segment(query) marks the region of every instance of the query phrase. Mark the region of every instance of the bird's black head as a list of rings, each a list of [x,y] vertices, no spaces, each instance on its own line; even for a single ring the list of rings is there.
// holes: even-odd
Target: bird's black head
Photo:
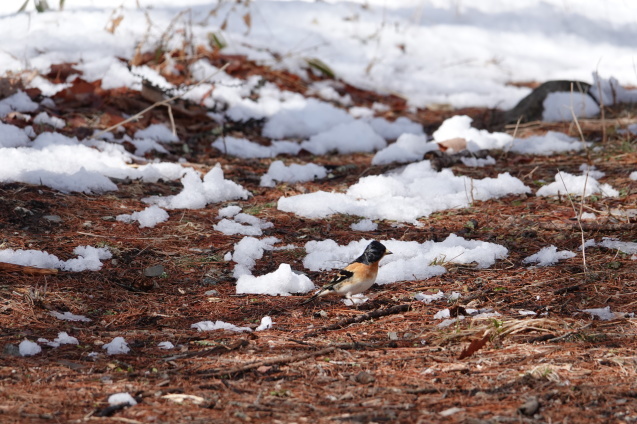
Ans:
[[[378,261],[383,258],[387,254],[391,254],[384,245],[377,241],[372,241],[366,248],[362,255],[358,258],[357,258],[355,262],[359,262],[367,265]]]

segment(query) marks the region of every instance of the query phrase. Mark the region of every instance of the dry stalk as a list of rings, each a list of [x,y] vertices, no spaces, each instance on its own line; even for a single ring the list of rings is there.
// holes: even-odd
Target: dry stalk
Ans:
[[[600,113],[600,117],[602,122],[602,143],[606,145],[607,139],[607,135],[606,126],[604,102],[601,86],[601,82],[599,76],[599,72],[600,71],[596,70],[597,76],[597,85],[599,100]],[[599,68],[599,62],[598,65]]]
[[[561,172],[558,168],[558,175],[559,175],[566,192],[566,195],[570,202],[573,210],[576,216],[577,222],[580,229],[581,236],[582,256],[584,273],[587,274],[588,270],[587,268],[585,248],[585,233],[581,221],[581,217],[583,210],[585,200],[585,196],[589,172],[587,171],[581,199],[579,212],[578,212],[572,199],[569,193],[561,174]]]
[[[586,143],[584,135],[578,119],[576,114],[575,113],[573,103],[573,98],[572,98],[574,87],[572,82],[571,84],[571,106],[570,108],[573,119],[574,122],[577,128],[580,135],[581,140],[583,144],[584,148],[588,156],[588,147]]]

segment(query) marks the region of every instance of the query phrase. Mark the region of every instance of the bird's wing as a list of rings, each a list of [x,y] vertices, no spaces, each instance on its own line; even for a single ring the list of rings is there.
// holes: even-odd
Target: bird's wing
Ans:
[[[333,289],[335,285],[350,278],[355,274],[351,271],[346,268],[338,271],[338,272],[333,278],[330,282],[323,286],[324,287],[320,290],[322,291],[331,290]]]

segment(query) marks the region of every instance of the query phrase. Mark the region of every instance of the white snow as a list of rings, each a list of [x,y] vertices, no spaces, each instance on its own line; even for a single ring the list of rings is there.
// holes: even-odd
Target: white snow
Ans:
[[[437,172],[431,168],[429,161],[422,161],[408,165],[403,169],[380,175],[363,177],[344,193],[330,193],[322,191],[280,198],[278,202],[278,209],[309,218],[323,218],[336,213],[355,215],[371,219],[387,219],[411,222],[440,210],[465,207],[475,200],[486,200],[513,194],[521,194],[530,192],[529,188],[516,178],[507,173],[499,174],[497,178],[472,179],[465,177],[455,176],[451,170],[447,169]]]
[[[239,213],[231,219],[224,218],[212,226],[215,230],[227,235],[237,235],[237,234],[249,236],[261,236],[263,232],[262,230],[273,227],[273,223],[264,221],[255,216],[250,215],[243,213]]]
[[[355,294],[349,297],[350,298],[345,298],[341,299],[341,302],[347,306],[359,305],[364,303],[368,301],[370,299],[362,293],[358,293],[360,294]]]
[[[45,125],[49,125],[57,129],[61,129],[66,125],[65,121],[59,118],[50,116],[45,112],[40,112],[33,120],[33,124]]]
[[[305,275],[294,272],[289,264],[282,263],[277,270],[271,273],[260,276],[242,275],[238,278],[236,289],[237,294],[242,294],[246,293],[255,294],[282,295],[287,296],[293,293],[306,293],[314,289],[315,287],[311,280]]]
[[[197,172],[190,168],[186,169],[185,174],[181,181],[184,187],[182,191],[177,195],[164,197],[157,196],[153,196],[142,199],[146,203],[159,206],[166,209],[200,209],[211,203],[216,203],[228,200],[243,199],[247,199],[249,195],[248,191],[235,182],[224,179],[224,175],[220,165],[218,164],[204,176],[202,181]]]
[[[152,124],[146,128],[136,131],[134,135],[135,139],[151,139],[160,142],[171,143],[175,143],[179,141],[178,137],[172,133],[172,132],[166,125],[162,124]]]
[[[578,151],[583,149],[587,143],[584,143],[578,139],[559,132],[552,131],[548,131],[545,135],[514,139],[510,148],[510,151],[523,154],[548,155],[555,153],[574,151]]]
[[[582,173],[584,175],[588,174],[590,178],[591,177],[597,179],[597,180],[602,178],[606,175],[605,172],[601,171],[596,168],[596,166],[592,166],[586,163],[584,163],[580,165],[579,169]]]
[[[629,176],[630,179],[633,180],[637,181],[637,171],[633,171]]]
[[[300,144],[302,148],[315,155],[323,155],[333,152],[344,154],[358,152],[370,152],[381,149],[387,146],[386,140],[376,133],[370,125],[360,120],[356,120],[351,122],[342,123],[330,129],[324,131],[312,136],[306,141]]]
[[[105,0],[77,0],[72,4],[66,3],[65,12],[17,14],[13,2],[0,5],[8,35],[0,41],[0,69],[17,73],[32,69],[47,71],[52,63],[75,62],[89,81],[101,78],[103,89],[125,85],[140,88],[140,74],[156,82],[141,66],[129,70],[116,57],[130,57],[146,31],[145,12],[156,29],[144,45],[144,50],[151,50],[180,9],[192,8],[194,16],[208,16],[206,20],[192,26],[193,45],[205,44],[211,28],[219,28],[225,19],[224,38],[229,42],[223,53],[245,54],[251,59],[285,68],[302,75],[307,68],[306,56],[323,60],[343,81],[365,88],[379,88],[406,98],[409,105],[451,104],[457,107],[470,106],[509,107],[528,93],[528,89],[506,84],[511,80],[524,81],[555,79],[577,79],[591,81],[591,71],[599,68],[602,73],[614,75],[624,84],[635,82],[631,59],[636,5],[619,0],[575,2],[558,0],[506,2],[491,0],[475,3],[402,1],[304,2],[259,1],[242,4],[223,4],[215,15],[207,15],[214,6],[200,0],[189,0],[176,6],[166,0],[154,1],[151,8],[144,2],[138,9],[132,0],[122,1],[124,19],[113,34],[100,30],[110,17],[114,4]],[[259,99],[247,101],[235,101],[229,110],[236,121],[247,113],[263,113],[276,107]],[[233,88],[229,81],[215,90],[208,101],[233,100],[233,92],[249,93],[257,87],[258,78],[248,87]],[[628,96],[607,83],[601,86],[607,103]],[[180,46],[184,36],[176,30],[166,41],[169,48]],[[340,101],[324,87],[313,88],[327,98]],[[252,17],[249,29],[240,17],[247,13]],[[210,88],[202,85],[200,97]],[[180,20],[172,25],[186,25]]]
[[[633,242],[624,242],[614,238],[604,237],[602,241],[598,245],[611,249],[616,249],[621,251],[627,254],[633,254],[637,253],[637,243]]]
[[[165,163],[154,163],[133,168],[128,165],[135,158],[119,145],[102,141],[86,141],[82,143],[76,138],[70,138],[58,133],[50,132],[42,132],[27,146],[15,148],[7,147],[0,147],[0,182],[22,182],[39,185],[40,184],[65,192],[101,193],[107,191],[117,190],[117,186],[108,177],[123,179],[140,179],[146,182],[157,182],[160,178],[175,179],[183,176],[184,170],[179,164]],[[25,140],[10,127],[4,126],[0,128],[0,140],[4,134],[9,129],[10,144],[24,145]],[[3,141],[0,145],[6,145]]]
[[[403,281],[422,280],[443,274],[447,271],[441,264],[448,262],[467,264],[475,263],[483,269],[492,266],[497,259],[503,259],[507,257],[508,252],[505,247],[495,244],[481,241],[468,240],[452,234],[442,242],[426,241],[422,243],[392,240],[380,241],[393,253],[384,257],[381,261],[376,283],[380,285]],[[341,247],[335,241],[329,240],[307,242],[305,246],[307,254],[303,261],[303,266],[312,271],[318,271],[342,268],[362,253],[371,240],[363,239],[351,242],[347,245]]]
[[[110,395],[108,399],[109,406],[114,406],[124,404],[128,404],[129,406],[133,406],[137,404],[137,402],[130,394],[126,392],[121,392],[123,393],[118,393]]]
[[[542,120],[548,122],[556,122],[571,121],[575,118],[590,118],[599,114],[600,110],[599,106],[595,100],[589,95],[580,93],[576,92],[554,92],[548,94],[543,103],[543,108]]]
[[[67,311],[67,312],[62,313],[55,311],[51,311],[50,314],[55,317],[61,320],[74,321],[85,322],[89,322],[92,320],[82,315],[76,315],[72,313]]]
[[[56,348],[64,344],[73,344],[77,345],[80,342],[74,337],[70,336],[65,332],[60,332],[56,338],[52,342],[44,338],[41,338],[37,340],[39,343],[43,343],[51,347]]]
[[[231,205],[226,207],[219,209],[218,214],[218,218],[231,218],[240,213],[242,209],[240,206],[235,205]]]
[[[263,239],[258,239],[254,237],[245,237],[234,245],[235,249],[231,258],[236,264],[233,273],[234,278],[238,278],[244,275],[251,275],[251,271],[256,264],[256,260],[261,259],[266,250],[273,250],[274,244],[280,240],[274,237],[267,237]]]
[[[41,352],[42,348],[36,343],[25,339],[19,345],[19,352],[21,356],[32,356],[37,354]]]
[[[374,118],[366,120],[375,132],[387,140],[395,140],[405,134],[419,135],[423,135],[424,133],[422,125],[416,123],[405,117],[400,117],[391,122],[383,118]]]
[[[168,341],[163,341],[157,344],[160,349],[164,349],[167,350],[172,349],[175,347],[172,342]]]
[[[297,155],[302,148],[297,142],[278,140],[280,141],[273,141],[270,146],[264,146],[250,141],[246,139],[228,136],[217,138],[211,145],[225,154],[242,158],[268,158],[277,156],[281,154]]]
[[[486,130],[479,130],[471,126],[472,119],[465,115],[458,115],[445,120],[442,124],[433,134],[434,141],[439,143],[449,139],[461,137],[467,140],[467,150],[474,151],[484,149],[501,149],[511,144],[513,137],[505,133],[497,132],[491,133]]]
[[[272,328],[274,323],[271,318],[270,316],[263,316],[261,320],[260,325],[254,330],[257,331],[262,331],[267,330]]]
[[[60,344],[58,345],[67,344],[75,344],[75,345],[79,344],[79,342],[77,338],[70,336],[65,332],[60,332],[56,338],[55,337],[54,342]]]
[[[435,319],[441,319],[450,318],[450,310],[448,309],[444,309],[439,311],[432,317]]]
[[[432,295],[422,293],[418,293],[414,296],[415,300],[421,301],[427,304],[431,303],[438,300],[445,299],[445,295],[443,291],[441,290],[436,293]],[[433,317],[436,318],[436,316]]]
[[[372,164],[377,165],[381,165],[396,162],[404,163],[422,161],[424,153],[434,150],[438,150],[438,144],[427,142],[427,137],[423,135],[403,134],[393,143],[376,153],[372,160]]]
[[[204,331],[225,330],[237,332],[253,332],[249,327],[239,327],[229,323],[222,321],[218,320],[214,322],[210,321],[202,321],[191,325],[191,327],[203,332]]]
[[[309,138],[320,133],[324,134],[327,129],[354,122],[354,118],[350,116],[347,112],[332,105],[312,98],[305,99],[301,96],[293,96],[290,100],[282,104],[282,108],[270,118],[265,124],[262,133],[263,136],[273,139],[281,139],[294,137],[301,138]],[[315,142],[316,147],[328,151],[324,146],[319,146],[320,143]]]
[[[32,112],[38,109],[39,105],[31,100],[29,96],[22,91],[18,91],[18,92],[10,96],[0,100],[0,118],[6,117],[9,113],[14,112]]]
[[[550,266],[556,264],[559,260],[568,259],[576,256],[576,254],[570,251],[563,250],[558,252],[556,246],[548,246],[543,248],[536,253],[524,259],[522,263],[537,263],[537,266]]]
[[[279,183],[283,182],[294,183],[312,181],[316,179],[321,179],[327,177],[327,171],[325,167],[311,163],[300,165],[302,164],[292,164],[287,166],[281,161],[275,161],[271,163],[268,172],[261,177],[260,185],[263,187],[274,187],[278,181]]]
[[[464,165],[470,167],[483,167],[488,165],[492,165],[496,164],[496,160],[490,156],[485,157],[487,158],[466,157],[462,157],[461,160]]]
[[[79,257],[63,261],[56,256],[43,251],[29,250],[0,249],[0,261],[19,265],[30,266],[41,268],[57,268],[65,271],[78,272],[89,270],[94,271],[101,269],[102,265],[102,260],[109,259],[113,256],[107,248],[97,248],[89,246],[79,246],[74,249],[73,253]]]
[[[611,105],[619,103],[635,103],[637,100],[637,90],[633,89],[626,89],[622,87],[616,77],[602,78],[596,70],[593,74],[594,87],[591,90],[591,94],[602,104],[607,105]]]
[[[597,317],[601,320],[611,320],[616,318],[616,317],[615,313],[611,312],[610,307],[611,306],[606,306],[608,307],[601,308],[585,309],[581,311]]]
[[[4,147],[8,148],[13,147],[22,147],[27,145],[30,140],[28,135],[23,130],[18,127],[0,122],[0,147]]]
[[[115,220],[128,223],[136,221],[139,222],[140,228],[155,227],[159,223],[167,221],[170,215],[164,210],[157,206],[153,205],[148,207],[141,211],[130,214],[122,214],[117,216]]]
[[[350,228],[355,231],[373,231],[377,230],[378,226],[379,225],[375,223],[370,219],[364,219],[352,224],[351,224]]]
[[[570,174],[566,172],[558,172],[555,176],[555,182],[546,185],[540,188],[535,195],[540,196],[552,196],[563,195],[567,193],[578,196],[584,195],[586,197],[595,194],[600,194],[606,197],[615,197],[619,196],[619,192],[608,184],[599,183],[594,177],[584,175],[578,176]]]
[[[127,354],[130,350],[129,346],[123,337],[120,336],[116,337],[110,342],[103,345],[102,348],[107,350],[107,355]]]

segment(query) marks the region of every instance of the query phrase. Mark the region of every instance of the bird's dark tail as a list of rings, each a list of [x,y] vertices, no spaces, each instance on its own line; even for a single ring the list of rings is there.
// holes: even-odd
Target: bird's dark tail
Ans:
[[[322,289],[318,291],[313,295],[309,298],[301,302],[300,305],[305,305],[313,301],[326,293],[326,290]]]
[[[321,292],[318,292],[309,298],[301,302],[300,305],[305,305],[313,301],[319,297],[319,293]]]

